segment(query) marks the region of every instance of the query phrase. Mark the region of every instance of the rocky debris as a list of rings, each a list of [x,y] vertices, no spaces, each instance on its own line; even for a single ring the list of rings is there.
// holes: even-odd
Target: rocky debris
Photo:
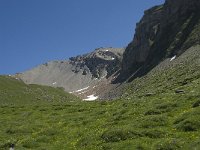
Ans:
[[[82,70],[82,74],[85,75],[89,72],[91,73],[93,78],[100,78],[103,76],[109,77],[110,76],[118,70],[120,69],[121,65],[122,56],[124,49],[119,49],[109,48],[103,49],[105,48],[99,48],[94,51],[94,52],[80,56],[72,57],[69,59],[71,64],[74,66],[73,70],[76,74],[77,73]]]
[[[97,92],[100,99],[102,95],[100,91],[104,91],[107,86],[112,87],[110,80],[113,80],[115,72],[119,70],[121,66],[122,57],[124,50],[123,48],[97,48],[93,52],[86,54],[74,57],[69,58],[69,60],[61,61],[53,61],[45,63],[25,72],[16,74],[15,76],[23,81],[28,84],[33,84],[46,85],[56,87],[63,87],[66,91],[74,94],[84,99],[87,99],[87,96]]]
[[[146,93],[146,94],[144,95],[148,97],[156,94],[153,93]]]
[[[179,94],[180,93],[185,93],[185,91],[183,90],[175,90],[175,93]]]

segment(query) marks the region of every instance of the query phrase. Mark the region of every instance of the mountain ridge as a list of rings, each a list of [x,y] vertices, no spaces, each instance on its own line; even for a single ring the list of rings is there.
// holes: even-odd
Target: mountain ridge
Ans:
[[[38,66],[32,69],[16,75],[15,76],[23,81],[28,84],[38,84],[56,87],[63,87],[66,91],[74,94],[84,99],[91,95],[95,95],[101,97],[102,93],[107,92],[105,88],[112,88],[111,80],[115,79],[115,73],[120,69],[121,65],[122,58],[122,54],[124,50],[123,48],[96,48],[93,52],[69,58],[69,60],[61,61],[51,61],[47,63]]]
[[[0,110],[1,114],[0,121],[0,149],[9,149],[9,146],[15,144],[17,149],[82,149],[86,150],[90,149],[107,150],[111,149],[162,150],[195,150],[200,149],[200,37],[199,0],[166,0],[165,4],[151,8],[145,12],[144,16],[137,25],[136,32],[133,40],[126,48],[123,54],[124,49],[108,49],[100,48],[88,54],[70,58],[70,61],[54,61],[39,66],[34,69],[24,73],[15,75],[15,79],[6,76],[0,77]],[[57,86],[66,86],[67,90],[85,100],[81,100],[65,92]],[[46,84],[57,88],[29,84],[37,81],[38,84]],[[27,105],[23,102],[27,94],[32,94],[28,98]],[[96,99],[102,99],[105,101],[85,102],[95,100]],[[21,79],[28,84],[23,83]],[[11,102],[6,105],[5,102]],[[121,52],[119,56],[118,51]]]
[[[122,94],[122,90],[125,84],[132,81],[137,78],[144,76],[163,61],[172,57],[176,58],[180,56],[192,46],[200,44],[199,35],[197,34],[200,30],[200,12],[198,8],[200,4],[199,0],[194,0],[192,3],[188,0],[179,1],[166,0],[164,4],[152,7],[144,12],[144,15],[141,20],[137,23],[133,40],[129,44],[125,49],[105,48],[99,48],[90,53],[69,58],[69,61],[56,61],[47,63],[39,67],[39,72],[37,67],[32,70],[24,72],[18,75],[25,83],[29,83],[42,84],[55,87],[57,86],[64,87],[67,92],[73,93],[82,98],[93,95],[97,96],[101,99],[107,98],[112,99],[118,97]],[[118,89],[120,94],[114,94],[111,90],[115,90]],[[48,65],[53,67],[48,69]]]

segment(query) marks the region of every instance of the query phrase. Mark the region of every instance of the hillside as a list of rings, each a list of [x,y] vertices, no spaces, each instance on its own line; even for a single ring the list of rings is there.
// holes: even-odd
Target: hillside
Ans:
[[[71,102],[69,101],[57,103],[50,103],[42,104],[38,102],[31,105],[25,105],[21,102],[16,105],[0,105],[1,116],[0,121],[0,149],[7,149],[11,143],[15,144],[17,149],[55,149],[124,149],[161,150],[159,149],[168,150],[168,149],[175,150],[195,150],[200,148],[200,114],[200,82],[199,73],[191,69],[194,75],[190,73],[186,79],[182,78],[178,79],[176,84],[170,86],[171,82],[176,79],[171,76],[175,71],[165,72],[161,78],[152,78],[151,73],[146,77],[150,80],[145,87],[145,83],[140,81],[148,81],[143,78],[132,83],[123,98],[115,101],[99,101],[91,102],[77,101]],[[167,77],[171,77],[169,84],[163,82]],[[184,71],[176,72],[181,75]],[[132,93],[138,88],[138,92]],[[13,103],[17,102],[13,99]],[[154,87],[159,85],[159,88]]]
[[[58,150],[62,149],[101,150],[190,150],[196,150],[200,149],[200,35],[200,0],[167,0],[163,5],[157,6],[145,11],[143,18],[137,25],[135,34],[133,40],[125,49],[105,48],[101,48],[87,54],[71,58],[66,61],[52,61],[12,77],[6,76],[0,76],[0,149],[8,149],[10,144],[15,144],[16,149],[32,149],[36,150],[47,149]],[[102,101],[91,101],[91,102],[80,100],[72,95],[77,95],[83,99],[88,97],[103,99]],[[59,86],[63,87],[67,91],[72,93],[70,94],[63,91]]]
[[[61,88],[54,88],[46,86],[34,85],[28,85],[16,78],[17,79],[7,76],[0,76],[0,104],[3,105],[7,106],[8,105],[13,105],[36,104],[43,104],[61,102],[72,101],[79,100],[79,98],[67,93]]]
[[[116,77],[115,73],[121,68],[122,55],[125,49],[121,48],[99,48],[90,53],[74,57],[69,58],[69,60],[61,61],[52,61],[36,67],[25,72],[16,75],[17,78],[19,78],[28,84],[35,84],[46,85],[54,87],[63,87],[66,91],[74,94],[84,99],[85,98],[90,95],[95,95],[101,98],[104,92],[105,93],[109,91],[104,89],[112,89],[113,85],[109,83]]]

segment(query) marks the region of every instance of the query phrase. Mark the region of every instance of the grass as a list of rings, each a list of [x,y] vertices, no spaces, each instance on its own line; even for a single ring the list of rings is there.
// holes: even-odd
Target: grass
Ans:
[[[193,62],[199,62],[197,55],[188,58],[189,55],[182,55],[184,62],[179,62],[178,58],[171,65],[162,64],[154,69],[143,77],[136,79],[126,87],[124,95],[120,99],[113,101],[107,101],[85,102],[71,95],[66,93],[61,89],[56,89],[44,86],[32,85],[25,85],[24,83],[10,77],[0,76],[0,150],[8,149],[10,144],[15,144],[16,149],[24,150],[28,149],[41,150],[81,149],[82,150],[114,150],[118,149],[135,150],[195,150],[200,148],[200,108],[199,104],[200,94],[200,79],[199,64]],[[198,51],[197,47],[190,51],[192,53]],[[182,90],[183,92],[177,94],[176,90]]]
[[[41,104],[30,103],[24,106],[23,104],[11,105],[1,105],[0,110],[1,115],[0,122],[0,149],[8,149],[9,143],[14,143],[17,149],[79,149],[150,149],[154,150],[183,149],[193,145],[192,149],[199,148],[200,138],[200,125],[199,121],[200,107],[193,108],[193,103],[196,103],[196,98],[194,98],[189,95],[178,95],[170,96],[167,93],[151,97],[146,97],[128,100],[119,100],[107,102],[85,102],[79,101],[69,102],[71,101],[49,103],[40,105]],[[149,110],[160,113],[146,114]],[[197,98],[200,93],[196,93]],[[161,98],[165,96],[168,98]]]
[[[47,104],[45,103],[59,102],[63,102],[69,100],[81,100],[76,97],[72,95],[65,92],[64,91],[62,88],[54,88],[46,86],[36,85],[27,85],[19,80],[8,76],[0,76],[0,104],[3,105],[9,105],[13,104],[14,105],[19,104],[23,104],[36,103],[34,104],[42,103]]]

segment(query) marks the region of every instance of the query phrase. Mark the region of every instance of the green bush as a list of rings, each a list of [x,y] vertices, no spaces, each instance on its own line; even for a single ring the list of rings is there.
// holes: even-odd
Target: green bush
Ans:
[[[144,128],[152,128],[161,126],[165,126],[167,123],[167,117],[162,115],[158,115],[154,116],[148,116],[144,118],[143,118],[141,126]]]
[[[196,131],[200,129],[200,109],[195,109],[197,110],[193,110],[189,112],[185,113],[177,119],[174,123],[176,128],[179,130],[187,132],[188,131]]]
[[[129,130],[121,129],[111,129],[106,131],[102,134],[101,138],[106,142],[116,142],[123,141],[129,139],[137,138],[143,136],[138,132]]]
[[[184,131],[188,132],[186,131],[196,131],[200,129],[200,120],[198,120],[195,118],[188,118],[186,119],[185,119],[177,124],[176,127],[178,130]]]
[[[155,105],[154,108],[151,109],[145,112],[145,115],[156,115],[165,113],[170,112],[176,108],[177,107],[179,106],[175,103],[166,102],[164,103]]]
[[[151,109],[147,111],[143,114],[148,115],[157,115],[162,114],[162,111],[161,111],[157,109]]]
[[[142,132],[145,137],[154,138],[161,138],[165,136],[166,134],[164,131],[156,129],[152,129],[148,130],[145,130]]]

